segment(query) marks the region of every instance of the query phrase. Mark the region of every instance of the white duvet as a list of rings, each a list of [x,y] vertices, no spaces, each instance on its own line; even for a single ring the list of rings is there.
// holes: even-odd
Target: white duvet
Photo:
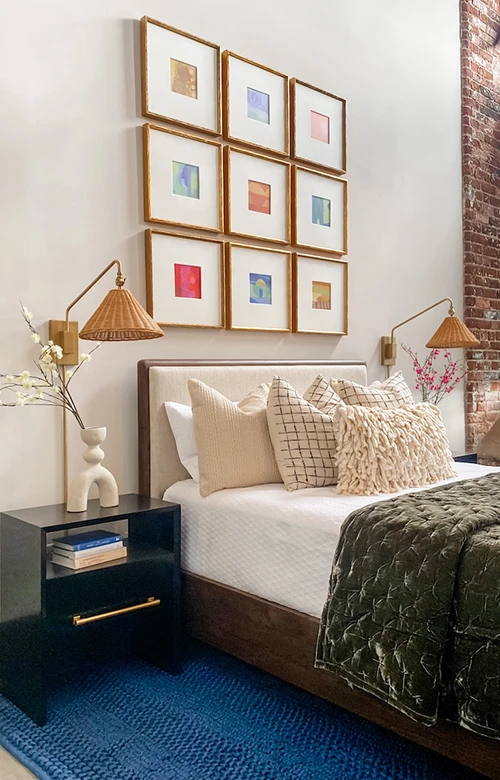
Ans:
[[[182,508],[182,565],[184,570],[227,585],[316,617],[320,616],[327,593],[330,571],[342,523],[353,510],[393,496],[386,495],[365,497],[335,495],[332,488],[318,488],[289,492],[280,484],[218,491],[205,498],[200,497],[198,484],[190,479],[175,484],[165,491],[164,499],[180,503]],[[459,478],[446,481],[478,477],[498,469],[463,463],[456,463]]]

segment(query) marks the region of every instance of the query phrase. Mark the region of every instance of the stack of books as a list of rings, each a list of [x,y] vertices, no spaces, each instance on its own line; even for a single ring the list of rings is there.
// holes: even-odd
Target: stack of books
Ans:
[[[52,563],[74,569],[80,569],[127,557],[127,549],[124,545],[122,536],[108,531],[95,530],[77,534],[71,535],[53,540]]]

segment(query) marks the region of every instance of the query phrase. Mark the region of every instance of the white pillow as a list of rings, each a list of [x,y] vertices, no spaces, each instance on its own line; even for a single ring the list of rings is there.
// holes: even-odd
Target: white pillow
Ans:
[[[192,407],[174,402],[165,402],[164,404],[168,418],[175,440],[180,461],[195,482],[199,483],[199,474],[198,453],[195,439]]]

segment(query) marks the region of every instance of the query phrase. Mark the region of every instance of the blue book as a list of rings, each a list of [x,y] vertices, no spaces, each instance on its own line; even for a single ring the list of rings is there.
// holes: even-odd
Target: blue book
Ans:
[[[75,552],[93,548],[100,547],[122,541],[122,535],[106,531],[97,530],[71,535],[53,540],[54,547]]]

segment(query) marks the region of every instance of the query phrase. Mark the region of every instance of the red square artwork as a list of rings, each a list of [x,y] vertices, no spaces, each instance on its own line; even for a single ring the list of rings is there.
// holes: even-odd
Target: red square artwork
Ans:
[[[175,284],[175,297],[182,298],[194,298],[201,299],[202,295],[201,288],[201,267],[197,266],[180,264],[174,264]]]

